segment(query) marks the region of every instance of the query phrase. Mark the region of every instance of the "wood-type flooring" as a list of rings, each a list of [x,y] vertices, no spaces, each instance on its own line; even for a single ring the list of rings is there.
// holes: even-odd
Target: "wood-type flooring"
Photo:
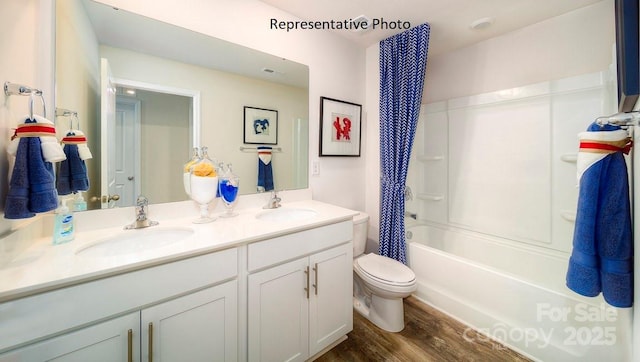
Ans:
[[[471,330],[467,330],[468,327],[413,297],[404,299],[405,323],[405,329],[398,333],[387,332],[380,329],[354,311],[354,330],[348,334],[348,339],[339,344],[316,360],[320,362],[341,362],[378,361],[403,362],[426,361],[531,361],[514,351]]]

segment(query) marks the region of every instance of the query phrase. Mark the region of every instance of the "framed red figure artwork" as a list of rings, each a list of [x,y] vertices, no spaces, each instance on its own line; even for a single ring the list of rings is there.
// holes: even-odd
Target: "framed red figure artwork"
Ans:
[[[320,102],[320,143],[319,156],[344,156],[359,157],[361,148],[361,105],[353,103],[325,97],[321,97]]]

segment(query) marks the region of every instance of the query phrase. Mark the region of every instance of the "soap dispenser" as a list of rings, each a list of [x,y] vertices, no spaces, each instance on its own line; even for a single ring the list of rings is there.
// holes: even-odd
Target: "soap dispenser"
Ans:
[[[86,211],[87,209],[87,204],[83,197],[81,192],[80,191],[76,193],[73,204],[73,210],[74,212],[81,211]]]
[[[70,241],[74,239],[74,216],[72,211],[70,211],[66,204],[66,200],[61,200],[58,208],[55,212],[54,222],[53,241],[53,245],[61,244]]]

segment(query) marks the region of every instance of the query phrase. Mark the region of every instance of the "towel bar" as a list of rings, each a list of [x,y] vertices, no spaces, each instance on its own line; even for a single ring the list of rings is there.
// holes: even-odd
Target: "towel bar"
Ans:
[[[257,147],[245,147],[241,146],[239,149],[243,152],[256,152],[258,151]],[[272,150],[272,152],[282,152],[282,148],[280,147],[273,147]]]
[[[444,160],[444,156],[440,155],[435,156],[431,156],[421,155],[422,156],[418,156],[417,159],[422,162],[438,161],[443,160]]]
[[[418,194],[417,198],[422,200],[433,201],[441,201],[445,198],[444,197],[443,195],[438,195],[428,194],[420,193],[422,194]]]

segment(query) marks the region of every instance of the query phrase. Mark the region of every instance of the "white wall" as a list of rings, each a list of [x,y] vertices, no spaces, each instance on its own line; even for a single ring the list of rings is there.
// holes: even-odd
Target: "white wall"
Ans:
[[[51,31],[52,21],[52,2],[47,0],[3,0],[0,15],[0,23],[4,29],[0,32],[0,47],[3,51],[0,61],[0,83],[9,82],[22,84],[43,90],[49,112],[53,110],[53,95],[52,60],[50,56],[53,42],[53,35]],[[7,177],[9,169],[7,155],[5,151],[14,128],[21,122],[24,115],[28,114],[29,97],[15,96],[6,97],[3,91],[0,91],[0,206],[3,213],[8,187],[8,181]],[[12,227],[13,222],[0,218],[0,235]],[[38,101],[36,101],[36,110],[41,110]]]
[[[545,81],[605,70],[610,65],[614,38],[613,0],[606,0],[595,4],[461,49],[428,58],[423,103],[431,103],[436,101],[513,88]],[[369,237],[378,239],[379,209],[379,179],[373,176],[379,174],[379,137],[378,124],[379,116],[379,89],[373,85],[379,84],[378,63],[379,51],[377,44],[368,48],[366,52],[366,96],[370,123],[367,137],[369,141],[367,165],[367,198],[366,210],[372,217]]]
[[[363,136],[363,156],[358,158],[319,158],[319,102],[321,95],[361,104],[365,101],[364,81],[365,51],[340,37],[324,31],[287,31],[269,29],[269,19],[296,20],[291,15],[258,1],[191,0],[178,2],[167,0],[144,0],[133,2],[125,0],[101,0],[100,2],[219,38],[308,65],[310,69],[309,96],[310,161],[320,160],[320,176],[310,176],[309,181],[315,199],[350,208],[362,210],[365,206],[365,159],[372,157],[377,161],[378,155],[369,155],[366,151],[369,140]],[[367,132],[367,112],[363,112],[363,135]]]

